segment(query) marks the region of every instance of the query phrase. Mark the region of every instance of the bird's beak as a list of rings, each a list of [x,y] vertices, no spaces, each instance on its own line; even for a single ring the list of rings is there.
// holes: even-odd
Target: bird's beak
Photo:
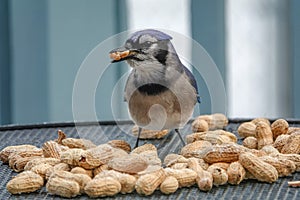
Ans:
[[[109,52],[110,58],[113,59],[112,62],[113,63],[122,61],[127,59],[133,56],[137,53],[137,51],[133,49],[128,49],[124,47],[120,47],[118,48],[117,48]]]

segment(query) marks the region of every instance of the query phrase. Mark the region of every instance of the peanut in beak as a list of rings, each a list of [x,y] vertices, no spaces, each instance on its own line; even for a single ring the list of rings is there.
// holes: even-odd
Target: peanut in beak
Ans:
[[[117,61],[128,56],[130,53],[130,51],[128,50],[120,52],[114,52],[110,53],[110,58]]]

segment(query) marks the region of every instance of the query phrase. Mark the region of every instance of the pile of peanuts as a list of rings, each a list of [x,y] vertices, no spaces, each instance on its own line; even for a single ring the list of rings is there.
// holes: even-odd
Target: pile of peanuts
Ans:
[[[151,144],[146,144],[132,150],[129,144],[122,140],[113,140],[97,146],[89,140],[84,139],[68,138],[65,133],[59,130],[57,139],[53,141],[46,141],[41,148],[31,145],[8,146],[0,152],[0,158],[3,163],[7,163],[16,172],[21,172],[8,182],[6,188],[11,194],[29,193],[39,190],[45,185],[48,193],[70,198],[84,193],[90,197],[100,197],[113,196],[119,193],[123,194],[135,192],[141,195],[150,195],[158,189],[165,194],[170,194],[176,192],[178,188],[189,187],[195,185],[202,191],[209,191],[212,187],[227,184],[237,185],[242,181],[248,179],[255,179],[259,181],[271,183],[276,181],[279,177],[287,176],[300,170],[300,128],[290,127],[284,119],[277,120],[271,124],[267,119],[258,118],[249,122],[242,123],[238,129],[238,133],[243,139],[243,145],[237,144],[237,137],[232,133],[222,130],[228,123],[228,119],[222,114],[215,114],[211,115],[202,115],[196,118],[192,125],[193,133],[186,137],[187,145],[182,148],[180,154],[169,153],[162,162],[158,155],[156,147]],[[168,131],[156,131],[144,130],[142,135],[146,138],[162,138]],[[299,182],[290,182],[290,186],[298,186]],[[135,126],[132,133],[137,131]]]

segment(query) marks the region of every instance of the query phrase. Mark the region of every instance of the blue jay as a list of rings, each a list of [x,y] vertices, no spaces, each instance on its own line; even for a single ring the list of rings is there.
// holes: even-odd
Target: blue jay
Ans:
[[[189,120],[193,112],[195,104],[200,101],[196,81],[193,75],[181,62],[171,42],[172,37],[160,31],[151,29],[147,29],[133,33],[123,46],[110,51],[110,56],[113,60],[112,63],[118,62],[126,60],[128,64],[133,68],[128,78],[125,88],[125,99],[128,103],[130,114],[133,120],[139,127],[137,140],[135,146],[138,146],[141,129],[145,128],[153,130],[174,129],[184,146],[185,143],[179,132],[179,128],[183,127]]]

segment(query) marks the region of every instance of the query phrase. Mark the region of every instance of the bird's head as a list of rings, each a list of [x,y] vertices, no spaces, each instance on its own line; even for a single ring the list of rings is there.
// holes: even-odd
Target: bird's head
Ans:
[[[124,46],[115,49],[110,52],[110,57],[114,60],[111,62],[118,62],[126,60],[131,67],[136,67],[141,65],[154,64],[159,64],[166,65],[167,58],[175,51],[170,41],[172,37],[160,31],[155,30],[151,29],[146,29],[133,33],[130,38],[126,41]]]

